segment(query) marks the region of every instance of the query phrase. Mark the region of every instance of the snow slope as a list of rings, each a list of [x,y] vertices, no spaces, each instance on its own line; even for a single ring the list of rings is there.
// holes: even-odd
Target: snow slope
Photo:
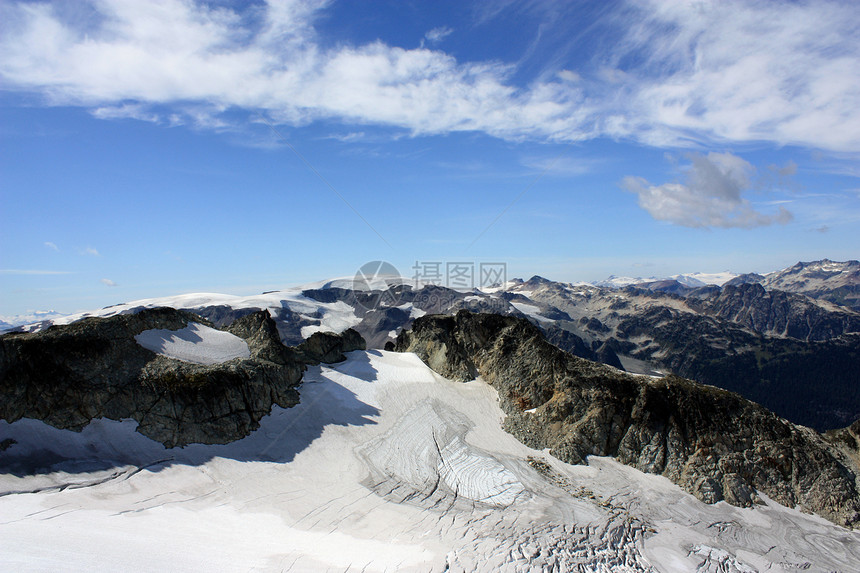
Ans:
[[[694,288],[712,284],[720,286],[739,275],[727,271],[716,273],[705,273],[699,272],[678,274],[667,277],[659,278],[653,276],[646,279],[641,277],[629,277],[610,275],[607,279],[590,283],[596,286],[614,288],[621,288],[646,282],[653,282],[663,280],[675,280],[686,286]]]
[[[66,324],[88,317],[105,317],[120,314],[142,308],[151,308],[165,306],[180,309],[192,310],[206,307],[225,306],[235,310],[250,309],[267,309],[274,317],[280,309],[286,308],[306,319],[318,323],[302,327],[301,335],[306,338],[318,331],[334,332],[339,333],[362,322],[353,308],[341,301],[329,303],[320,302],[301,295],[306,286],[292,289],[248,296],[242,296],[213,293],[195,293],[139,300],[116,305],[93,311],[73,314],[34,324],[24,330],[33,331],[41,330],[52,324]]]
[[[716,273],[705,273],[699,272],[674,275],[669,277],[687,286],[694,287],[699,287],[711,284],[721,286],[739,275],[727,271]]]
[[[250,358],[250,351],[246,341],[230,333],[222,331],[197,323],[189,323],[187,327],[173,331],[165,329],[158,329],[146,330],[135,336],[135,340],[143,347],[164,356],[196,364],[210,365],[219,364],[237,358]]]
[[[860,565],[860,535],[774,503],[752,509],[703,504],[660,476],[647,475],[607,459],[591,458],[588,466],[567,466],[543,452],[527,448],[501,429],[502,416],[494,389],[481,381],[457,383],[439,377],[412,354],[353,352],[344,364],[310,369],[301,388],[301,403],[290,409],[275,408],[254,434],[231,444],[167,449],[133,431],[135,422],[96,420],[80,433],[57,430],[35,421],[0,422],[0,443],[12,445],[0,453],[0,559],[1,570],[345,571],[531,571],[535,570],[642,571],[730,571],[761,570],[856,571]]]

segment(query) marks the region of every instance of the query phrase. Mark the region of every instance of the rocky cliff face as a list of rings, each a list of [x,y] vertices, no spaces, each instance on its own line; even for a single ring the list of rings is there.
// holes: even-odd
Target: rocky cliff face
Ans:
[[[190,313],[169,308],[158,308],[106,318],[90,318],[34,334],[11,334],[0,337],[0,418],[12,423],[21,418],[35,418],[62,429],[80,430],[94,418],[135,419],[142,434],[171,447],[194,443],[226,443],[248,435],[275,404],[287,408],[299,402],[296,389],[306,365],[343,359],[342,353],[364,347],[364,341],[352,330],[342,335],[318,334],[294,349],[281,344],[277,328],[267,311],[252,312],[236,320],[225,330],[246,341],[251,356],[212,365],[195,364],[160,355],[136,343],[135,336],[150,329],[180,330],[192,323],[211,325],[207,320]]]
[[[400,333],[395,350],[415,352],[432,368],[446,377],[467,381],[479,374],[497,389],[506,418],[505,428],[528,446],[551,449],[552,454],[569,463],[580,463],[589,455],[610,456],[646,472],[664,475],[703,501],[711,503],[721,500],[744,507],[757,502],[756,490],[785,505],[813,511],[841,525],[852,526],[860,523],[860,502],[855,461],[811,429],[794,425],[736,394],[673,376],[658,380],[629,374],[567,354],[547,342],[536,327],[519,318],[459,312],[456,316],[427,316],[415,320],[412,331]]]
[[[846,426],[860,417],[860,371],[855,367],[860,356],[860,313],[806,296],[766,289],[757,284],[728,285],[722,288],[704,287],[693,290],[686,297],[632,287],[610,290],[582,285],[545,284],[531,281],[513,287],[504,295],[514,301],[526,294],[533,305],[543,305],[566,312],[573,320],[539,323],[551,342],[553,324],[580,337],[593,350],[603,345],[613,350],[627,370],[638,372],[660,370],[737,392],[792,421],[822,431]],[[594,359],[576,352],[581,357]]]
[[[782,290],[795,293],[801,293],[814,298],[819,298],[860,310],[860,261],[850,260],[841,262],[824,259],[819,261],[799,262],[791,267],[766,275],[761,282],[765,288]]]
[[[835,305],[814,301],[808,297],[777,290],[767,291],[761,284],[744,284],[735,286],[729,285],[713,295],[700,301],[693,299],[686,301],[690,307],[707,315],[727,320],[758,333],[810,341],[824,341],[849,333],[860,332],[860,314],[848,311]]]

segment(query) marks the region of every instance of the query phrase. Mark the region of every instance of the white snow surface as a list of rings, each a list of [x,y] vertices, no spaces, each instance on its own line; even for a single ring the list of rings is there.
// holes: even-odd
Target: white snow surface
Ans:
[[[662,477],[645,474],[606,458],[589,458],[589,465],[572,466],[523,445],[500,428],[503,418],[494,389],[480,380],[461,384],[439,377],[412,354],[353,352],[343,364],[310,368],[300,389],[301,403],[291,409],[274,408],[252,435],[227,445],[167,449],[135,432],[135,421],[94,420],[80,433],[58,430],[37,421],[0,422],[0,442],[12,443],[0,456],[0,569],[10,571],[159,570],[184,571],[667,571],[856,571],[860,562],[860,534],[763,499],[767,505],[750,509],[703,504]]]
[[[540,314],[540,308],[537,306],[519,302],[510,302],[511,305],[519,311],[528,316],[542,322],[553,322],[553,320]]]
[[[627,286],[633,285],[648,281],[660,280],[652,276],[651,278],[645,279],[641,277],[630,277],[610,275],[608,278],[601,281],[596,281],[592,283],[595,286],[613,288],[623,288]]]
[[[674,275],[671,277],[681,283],[693,287],[698,287],[712,284],[721,286],[739,275],[726,271],[715,273],[705,273],[699,272]]]
[[[46,311],[32,311],[22,314],[11,316],[0,316],[0,328],[5,329],[10,329],[18,326],[30,324],[46,320],[53,320],[65,316],[64,314],[51,310]]]
[[[646,282],[651,282],[663,280],[675,280],[686,286],[693,287],[699,287],[711,284],[720,286],[739,275],[727,271],[715,273],[706,273],[700,272],[676,274],[668,277],[661,278],[652,276],[648,278],[617,276],[611,275],[606,279],[592,283],[592,285],[611,288],[621,288]]]
[[[237,358],[250,358],[250,351],[246,341],[230,333],[222,331],[197,323],[191,322],[184,328],[178,330],[156,329],[146,330],[135,336],[135,340],[143,347],[164,356],[175,359],[196,364],[210,365],[219,364]]]
[[[301,334],[305,339],[315,332],[323,331],[340,333],[360,323],[362,318],[357,317],[353,308],[341,301],[330,303],[323,303],[304,296],[300,293],[309,285],[257,295],[242,296],[214,293],[194,293],[139,300],[108,307],[99,310],[68,315],[52,320],[52,324],[67,324],[86,317],[108,317],[142,308],[168,307],[191,310],[204,307],[224,305],[236,310],[253,308],[269,310],[274,317],[280,309],[285,307],[307,319],[320,323],[302,327]],[[29,330],[38,331],[45,327],[45,323],[39,323]]]

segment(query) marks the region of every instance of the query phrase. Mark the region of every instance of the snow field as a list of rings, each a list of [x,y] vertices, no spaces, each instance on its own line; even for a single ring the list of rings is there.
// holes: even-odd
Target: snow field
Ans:
[[[527,448],[501,429],[502,415],[494,390],[479,380],[461,384],[437,376],[414,355],[369,351],[351,353],[346,363],[309,369],[301,389],[301,404],[289,409],[274,408],[256,432],[232,444],[168,449],[134,432],[133,421],[96,420],[79,433],[57,430],[37,421],[0,422],[0,440],[15,440],[0,456],[0,569],[22,571],[66,570],[283,571],[535,571],[741,571],[749,567],[761,570],[855,571],[860,560],[860,535],[774,503],[752,509],[703,504],[662,477],[644,474],[607,458],[591,458],[586,466],[569,466],[542,452]]]
[[[246,341],[230,333],[222,331],[197,323],[189,323],[187,327],[173,331],[165,329],[153,329],[144,331],[135,336],[135,340],[145,348],[166,357],[197,364],[208,365],[219,364],[237,358],[246,359],[250,357],[250,351]]]

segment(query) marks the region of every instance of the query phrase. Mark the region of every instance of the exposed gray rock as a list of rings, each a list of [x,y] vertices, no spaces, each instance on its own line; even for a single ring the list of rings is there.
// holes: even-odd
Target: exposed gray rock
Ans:
[[[723,286],[739,286],[743,284],[761,284],[764,280],[766,276],[756,273],[744,273],[726,282]]]
[[[819,341],[832,339],[846,333],[860,332],[860,314],[854,312],[825,308],[805,296],[774,290],[768,291],[759,284],[743,284],[737,286],[727,285],[716,295],[702,300],[700,304],[688,300],[688,306],[710,316],[718,317],[748,328],[755,332],[788,337],[802,340]]]
[[[400,333],[395,350],[414,352],[432,368],[446,377],[467,381],[479,373],[498,390],[502,408],[506,413],[505,428],[528,446],[551,449],[552,454],[569,463],[580,463],[589,455],[611,456],[643,471],[664,475],[705,502],[724,500],[743,507],[757,502],[756,490],[785,505],[813,511],[840,525],[853,526],[860,523],[860,502],[856,464],[811,429],[795,425],[736,394],[673,376],[657,380],[629,374],[567,354],[547,342],[536,327],[520,318],[459,312],[456,316],[426,316],[415,320],[411,331]]]
[[[140,433],[171,447],[193,443],[226,443],[245,436],[258,427],[260,418],[270,413],[272,406],[290,407],[298,402],[297,388],[306,364],[343,359],[343,353],[363,346],[363,340],[352,330],[343,335],[317,335],[294,350],[280,343],[277,327],[267,311],[257,311],[236,320],[225,330],[247,341],[251,357],[208,366],[189,363],[159,355],[140,346],[133,337],[148,329],[178,330],[193,322],[212,326],[207,320],[190,313],[169,308],[157,308],[105,318],[89,318],[33,334],[11,334],[0,337],[0,418],[11,423],[24,417],[38,419],[56,427],[81,431],[93,418],[136,419]]]
[[[803,294],[815,298],[819,298],[860,310],[860,261],[852,260],[842,262],[823,259],[818,261],[804,262],[799,262],[791,267],[766,275],[760,283],[769,290],[773,289]]]
[[[328,332],[318,332],[313,334],[295,349],[299,358],[305,364],[333,363],[342,361],[346,359],[344,353],[356,350],[364,350],[366,346],[365,341],[358,332],[352,329],[348,329],[340,334],[336,334]]]
[[[398,332],[403,328],[407,328],[411,323],[410,313],[396,307],[383,307],[366,313],[359,324],[355,326],[355,330],[361,334],[369,348],[383,348],[385,343],[393,339],[391,335],[393,331]]]

